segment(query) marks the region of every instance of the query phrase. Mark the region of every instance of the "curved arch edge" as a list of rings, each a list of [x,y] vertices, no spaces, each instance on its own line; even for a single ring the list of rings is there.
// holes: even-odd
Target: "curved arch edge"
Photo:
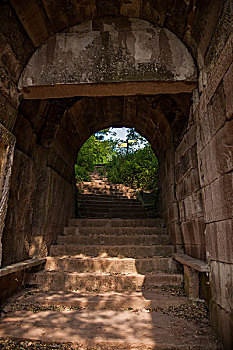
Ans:
[[[166,93],[191,92],[197,83],[197,73],[193,59],[185,46],[172,32],[164,28],[155,28],[147,22],[139,19],[128,19],[129,24],[127,28],[116,27],[115,23],[110,24],[103,23],[102,30],[95,30],[89,21],[85,31],[82,24],[71,28],[68,32],[58,33],[49,38],[32,56],[20,78],[18,86],[24,98],[63,97],[68,97],[76,95],[83,96],[118,95],[122,94],[131,95],[139,93],[146,94],[162,93],[166,89]],[[120,93],[120,88],[125,89]],[[140,83],[139,87],[135,86]]]

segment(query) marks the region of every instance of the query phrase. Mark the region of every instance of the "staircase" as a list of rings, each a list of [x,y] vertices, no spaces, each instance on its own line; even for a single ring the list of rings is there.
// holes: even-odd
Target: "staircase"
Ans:
[[[90,182],[83,183],[82,188],[83,192],[80,201],[81,219],[71,219],[67,228],[66,226],[62,235],[57,237],[57,244],[51,246],[50,253],[44,271],[30,275],[28,282],[44,290],[61,290],[70,291],[77,290],[83,292],[92,291],[107,292],[111,291],[118,292],[146,290],[161,286],[182,286],[183,276],[177,273],[175,263],[171,257],[173,250],[169,237],[161,219],[148,219],[144,207],[137,201],[135,191],[127,188],[122,185],[111,185],[94,173]]]
[[[166,229],[161,219],[148,219],[146,211],[136,198],[135,192],[121,185],[111,185],[104,179],[100,179],[97,174],[93,174],[91,181],[83,184],[80,199],[80,218],[70,220],[68,226],[64,228],[63,234],[57,237],[57,244],[52,246],[43,271],[27,274],[27,284],[32,288],[30,294],[24,292],[12,301],[4,319],[0,324],[0,336],[60,343],[72,343],[80,349],[201,349],[204,341],[208,340],[203,349],[218,349],[211,331],[207,326],[198,339],[192,336],[199,327],[183,318],[179,318],[172,312],[163,312],[171,307],[173,311],[181,308],[190,308],[190,301],[183,296],[178,296],[182,291],[183,275],[177,272],[177,267],[171,256],[173,249]],[[34,307],[37,311],[36,315],[31,311]]]
[[[137,192],[133,189],[121,184],[111,184],[107,182],[105,178],[100,178],[98,174],[95,173],[91,175],[91,181],[82,183],[80,190],[81,190],[81,195],[79,196],[80,212],[80,217],[97,218],[120,218],[133,219],[135,218],[140,219],[147,218],[147,214],[145,209],[138,201],[136,196]]]
[[[166,229],[162,227],[160,220],[146,219],[134,219],[130,220],[120,219],[74,219],[70,221],[70,225],[64,229],[64,235],[58,236],[57,244],[52,246],[50,252],[44,271],[30,275],[28,282],[44,290],[59,290],[72,291],[76,290],[84,292],[91,291],[107,292],[111,291],[118,292],[145,290],[164,285],[169,286],[182,286],[183,276],[176,272],[176,266],[171,257],[174,248],[170,245]]]

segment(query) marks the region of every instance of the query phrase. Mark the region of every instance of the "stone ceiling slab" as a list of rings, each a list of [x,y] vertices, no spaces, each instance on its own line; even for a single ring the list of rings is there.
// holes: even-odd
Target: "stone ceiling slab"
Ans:
[[[19,81],[19,88],[25,98],[45,98],[80,96],[123,95],[191,92],[196,85],[196,69],[192,58],[185,46],[175,35],[165,28],[155,28],[148,22],[138,19],[113,19],[89,21],[80,25],[73,27],[68,31],[56,34],[49,38],[32,56]]]

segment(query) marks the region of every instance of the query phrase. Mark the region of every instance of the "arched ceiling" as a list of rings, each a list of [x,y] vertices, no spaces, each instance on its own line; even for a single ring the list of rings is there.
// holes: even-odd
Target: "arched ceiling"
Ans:
[[[191,102],[190,98],[190,94],[177,94],[179,95],[135,96],[103,97],[87,97],[70,99],[46,100],[25,100],[21,103],[20,110],[30,123],[37,137],[37,142],[43,145],[47,148],[64,148],[64,144],[70,157],[70,162],[75,161],[78,151],[83,144],[91,135],[99,130],[112,126],[117,127],[135,127],[138,132],[148,140],[151,144],[155,153],[160,156],[170,142],[178,143],[182,135],[183,130],[188,118],[189,110]],[[20,130],[16,130],[16,134],[20,134]],[[17,127],[24,127],[19,125]]]
[[[114,17],[119,16],[140,18],[146,20],[159,27],[166,27],[178,36],[182,40],[196,25],[200,26],[201,23],[195,23],[197,17],[201,11],[205,13],[211,0],[204,1],[203,5],[201,1],[185,0],[125,0],[38,0],[9,0],[17,14],[35,47],[39,47],[48,37],[55,33],[60,32],[70,27],[89,20],[106,16],[110,16]]]
[[[218,34],[225,27],[230,27],[229,15],[231,12],[230,0],[213,1],[209,0],[203,1],[195,0],[86,0],[2,0],[0,3],[1,40],[9,45],[8,50],[4,56],[7,56],[7,66],[12,77],[13,81],[17,82],[20,74],[35,50],[39,47],[50,37],[56,33],[68,30],[69,28],[90,20],[97,20],[103,17],[114,18],[120,17],[131,18],[139,18],[149,22],[155,27],[166,28],[176,35],[184,44],[188,49],[194,59],[197,67],[202,68],[204,64],[208,65],[211,60],[215,60],[222,47],[222,43]],[[220,21],[222,12],[226,19],[224,22]],[[213,45],[209,46],[214,35]],[[14,54],[12,60],[12,51]]]

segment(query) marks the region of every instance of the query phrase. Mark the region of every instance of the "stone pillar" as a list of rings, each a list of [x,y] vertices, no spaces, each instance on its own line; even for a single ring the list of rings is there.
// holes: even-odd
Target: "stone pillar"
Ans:
[[[190,299],[199,299],[199,272],[185,265],[184,266],[184,283],[185,291],[187,295]]]

